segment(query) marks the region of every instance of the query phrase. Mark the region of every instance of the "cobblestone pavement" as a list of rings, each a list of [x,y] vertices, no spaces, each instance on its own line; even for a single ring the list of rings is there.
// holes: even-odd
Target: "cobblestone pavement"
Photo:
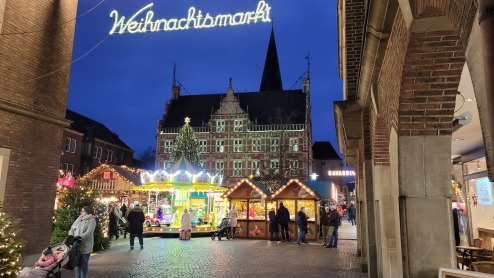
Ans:
[[[357,241],[353,240],[342,240],[338,242],[338,248],[325,248],[321,242],[307,245],[298,245],[294,243],[271,242],[264,240],[250,240],[242,239],[214,241],[207,237],[193,238],[189,241],[181,241],[176,238],[165,238],[153,237],[144,239],[144,250],[139,250],[138,243],[135,251],[129,251],[129,242],[120,240],[112,244],[111,250],[91,257],[90,264],[90,277],[102,278],[107,277],[115,278],[120,277],[165,277],[170,278],[209,277],[314,277],[367,277],[359,271],[359,260],[356,256]],[[73,273],[63,270],[63,277],[72,277]]]

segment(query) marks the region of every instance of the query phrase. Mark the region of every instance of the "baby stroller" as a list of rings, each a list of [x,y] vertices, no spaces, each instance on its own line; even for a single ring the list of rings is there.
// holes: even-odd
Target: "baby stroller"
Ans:
[[[61,278],[61,268],[65,268],[69,262],[69,255],[72,248],[78,248],[79,240],[74,241],[72,236],[72,240],[70,240],[70,244],[68,244],[67,237],[63,242],[51,247],[52,255],[56,257],[56,261],[49,265],[44,267],[37,265],[37,264],[31,267],[26,267],[21,270],[17,277],[20,278]],[[38,261],[38,262],[42,261],[43,254]]]
[[[215,232],[211,235],[211,239],[214,240],[217,236],[220,241],[222,237],[226,237],[229,241],[231,238],[229,226],[229,219],[227,218],[223,218],[219,226]]]

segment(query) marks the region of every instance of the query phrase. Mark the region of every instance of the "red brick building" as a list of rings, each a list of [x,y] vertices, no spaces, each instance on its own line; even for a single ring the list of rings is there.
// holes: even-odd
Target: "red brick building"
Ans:
[[[74,33],[77,4],[77,0],[57,1],[41,1],[19,0],[17,1],[0,1],[0,200],[3,204],[4,212],[21,219],[21,230],[18,236],[27,242],[26,254],[38,253],[47,246],[50,237],[56,188],[55,183],[60,161],[60,149],[64,129],[69,123],[65,118],[65,114],[70,68]],[[59,25],[61,28],[52,28]]]
[[[312,137],[309,78],[304,79],[302,90],[283,90],[274,34],[272,29],[260,90],[256,92],[235,93],[231,80],[225,94],[192,95],[184,96],[180,95],[180,87],[176,86],[175,78],[172,88],[172,99],[166,106],[166,111],[157,129],[156,168],[170,167],[169,160],[174,141],[179,129],[183,126],[185,118],[190,118],[190,124],[196,133],[196,137],[202,149],[205,169],[211,172],[216,172],[224,175],[223,185],[231,186],[241,179],[251,175],[257,176],[265,169],[286,169],[290,176],[305,180],[312,172]]]
[[[60,161],[60,169],[65,173],[69,171],[76,176],[82,176],[101,164],[108,164],[132,166],[133,158],[133,150],[120,139],[118,135],[114,133],[103,124],[75,112],[67,109],[66,115],[66,119],[71,122],[70,126],[65,129],[63,134],[62,149]]]

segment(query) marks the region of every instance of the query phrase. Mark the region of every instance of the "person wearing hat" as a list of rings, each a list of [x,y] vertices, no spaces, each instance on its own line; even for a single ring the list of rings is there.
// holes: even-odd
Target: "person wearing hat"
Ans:
[[[137,235],[139,241],[141,250],[143,249],[143,224],[145,220],[145,218],[143,210],[138,203],[129,212],[128,217],[127,215],[128,227],[128,231],[130,234],[130,250],[134,250],[134,240]]]
[[[81,237],[81,242],[78,247],[81,254],[78,266],[76,267],[74,272],[76,278],[83,278],[88,277],[89,269],[88,271],[88,266],[90,254],[93,250],[94,240],[94,232],[96,225],[95,216],[92,215],[92,209],[88,206],[84,206],[81,210],[80,215],[74,222],[70,228],[69,235],[76,237],[79,236]]]

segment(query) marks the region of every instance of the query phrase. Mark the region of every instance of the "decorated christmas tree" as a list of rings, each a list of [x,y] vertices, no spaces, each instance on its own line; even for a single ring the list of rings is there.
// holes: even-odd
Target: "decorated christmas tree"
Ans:
[[[190,119],[187,117],[185,120],[185,124],[180,130],[174,142],[173,147],[171,154],[171,162],[174,163],[178,161],[182,157],[186,158],[191,164],[197,167],[202,167],[203,162],[202,155],[199,145],[195,137],[195,134],[191,126],[189,125]]]
[[[7,215],[0,210],[0,277],[16,277],[20,267],[18,264],[21,257],[21,252],[24,246],[24,242],[16,240],[15,236],[19,229],[18,227],[19,221]]]
[[[73,222],[79,217],[81,209],[85,206],[90,206],[94,211],[97,207],[97,203],[96,198],[97,192],[90,190],[89,181],[85,180],[78,180],[73,188],[67,188],[61,191],[61,197],[59,201],[59,206],[55,213],[55,227],[51,237],[51,243],[56,244],[62,242],[67,235]],[[103,232],[107,223],[105,215],[98,213],[96,219],[96,226],[94,234],[94,251],[104,250],[109,248],[109,239],[105,237]]]

